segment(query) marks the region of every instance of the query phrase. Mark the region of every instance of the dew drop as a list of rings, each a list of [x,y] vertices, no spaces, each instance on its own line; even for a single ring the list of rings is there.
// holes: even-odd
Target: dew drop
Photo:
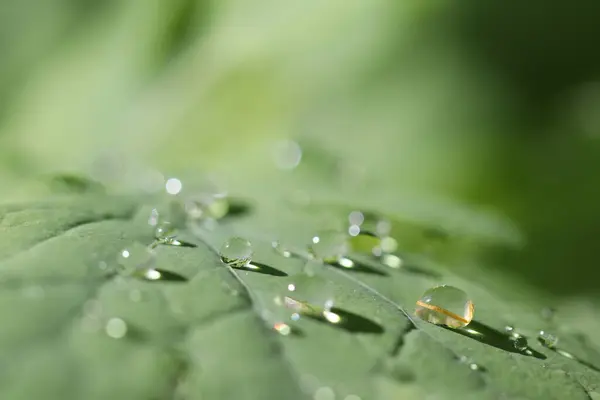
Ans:
[[[161,279],[162,275],[159,270],[153,269],[148,269],[143,272],[143,277],[148,280],[155,281]]]
[[[471,322],[474,312],[474,305],[465,292],[455,287],[447,285],[443,285],[428,289],[416,303],[417,307],[414,313],[420,318],[434,324],[441,325],[445,325],[452,328],[458,328],[466,326]]]
[[[528,345],[527,339],[524,337],[520,336],[518,337],[514,337],[513,340],[513,344],[514,348],[520,351],[523,351],[527,349]]]
[[[253,255],[253,251],[251,243],[246,239],[238,237],[232,237],[223,244],[220,250],[220,255],[222,262],[232,267],[239,268],[248,265],[251,260]]]
[[[108,336],[115,339],[119,339],[125,336],[127,332],[127,324],[122,319],[118,318],[110,318],[105,326],[105,330]]]
[[[155,235],[156,239],[163,241],[169,241],[175,238],[177,231],[175,227],[169,222],[160,222],[156,227],[155,231]]]
[[[557,344],[559,340],[560,339],[556,336],[552,334],[542,330],[541,329],[538,333],[538,341],[545,347],[550,348],[554,348]]]
[[[402,267],[403,262],[401,258],[395,255],[391,254],[387,254],[382,256],[381,261],[383,264],[391,268],[398,269]]]
[[[155,255],[153,251],[140,243],[136,242],[120,252],[117,258],[117,261],[119,265],[119,272],[125,275],[131,275],[138,271],[148,269],[153,267],[155,262]]]
[[[341,232],[330,230],[332,231],[322,231],[317,233],[312,239],[310,250],[311,254],[317,258],[326,262],[336,262],[348,252],[348,245],[346,235]]]

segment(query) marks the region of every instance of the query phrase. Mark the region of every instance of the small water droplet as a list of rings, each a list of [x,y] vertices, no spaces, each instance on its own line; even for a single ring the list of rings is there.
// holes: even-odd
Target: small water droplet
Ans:
[[[336,324],[340,322],[341,322],[341,318],[338,314],[331,311],[323,311],[323,315],[326,320],[331,323]]]
[[[289,140],[283,140],[277,142],[274,147],[274,152],[273,154],[275,163],[279,169],[288,170],[292,170],[298,166],[302,158],[302,150],[300,146],[296,142]]]
[[[474,305],[465,292],[455,287],[447,285],[442,285],[427,290],[417,302],[417,307],[414,313],[420,318],[434,324],[441,325],[445,325],[452,328],[464,327],[470,323],[474,314]]]
[[[177,178],[170,178],[166,181],[165,188],[168,194],[172,195],[176,195],[180,193],[183,187],[183,185],[181,181]]]
[[[469,368],[474,371],[479,370],[480,370],[481,367],[476,363],[471,363],[470,365],[469,363]]]
[[[232,267],[238,268],[247,266],[251,260],[253,255],[253,251],[251,243],[247,240],[239,237],[232,237],[221,246],[220,253],[221,261]]]
[[[559,340],[560,339],[556,336],[552,334],[542,330],[540,330],[538,334],[538,341],[545,347],[550,348],[554,348],[557,344]]]
[[[512,326],[508,325],[504,327],[505,332],[509,333],[507,334],[512,334],[515,330],[516,329]]]
[[[395,255],[391,254],[387,254],[382,256],[381,261],[383,264],[391,268],[398,269],[402,267],[403,262],[401,258]]]
[[[127,332],[127,324],[122,319],[118,318],[110,318],[105,326],[105,330],[108,336],[115,339],[119,339],[125,336]]]
[[[155,255],[153,251],[140,243],[134,243],[120,252],[117,259],[119,266],[119,272],[125,275],[131,275],[138,271],[148,269],[153,267],[155,262]]]
[[[99,269],[103,271],[109,270],[108,269],[108,264],[104,261],[100,261],[98,264]]]
[[[283,257],[290,258],[292,254],[289,250],[288,250],[278,241],[273,241],[272,244],[273,249],[279,254],[283,256]]]
[[[354,267],[355,265],[354,261],[351,260],[351,259],[344,257],[343,257],[338,260],[337,264],[342,267],[350,269]]]
[[[514,337],[513,341],[513,345],[515,348],[516,349],[520,351],[523,351],[527,349],[528,345],[527,339],[524,337],[520,336],[518,337]]]
[[[159,223],[156,227],[155,232],[155,236],[158,240],[167,242],[175,238],[177,234],[176,228],[169,222],[164,221]]]
[[[346,235],[341,232],[330,230],[332,231],[323,231],[319,232],[312,238],[312,242],[310,246],[310,250],[313,256],[325,262],[336,262],[348,252],[348,244]]]
[[[143,272],[143,277],[146,279],[153,281],[161,279],[162,275],[160,272],[160,271],[153,269],[148,269]]]

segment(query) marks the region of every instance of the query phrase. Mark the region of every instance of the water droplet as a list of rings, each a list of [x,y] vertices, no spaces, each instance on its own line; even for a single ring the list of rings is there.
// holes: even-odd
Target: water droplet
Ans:
[[[341,317],[338,314],[331,311],[324,311],[323,314],[324,318],[329,322],[335,324],[339,323],[341,321]]]
[[[169,222],[161,222],[156,226],[155,235],[156,239],[163,241],[170,241],[176,237],[177,231],[175,227]]]
[[[122,319],[118,318],[110,318],[105,326],[105,330],[108,336],[115,339],[119,339],[125,336],[127,332],[127,324]]]
[[[313,396],[314,400],[335,400],[335,393],[332,388],[328,387],[320,387],[320,388],[316,390]]]
[[[339,259],[337,264],[342,267],[347,268],[349,269],[354,267],[355,265],[354,261],[351,260],[351,259],[344,257],[343,257]]]
[[[387,254],[382,256],[381,261],[383,264],[391,268],[397,269],[402,267],[403,262],[401,258],[395,255],[391,254]]]
[[[237,268],[246,266],[251,261],[253,254],[252,244],[248,240],[238,237],[233,237],[224,243],[220,250],[221,259],[224,263]]]
[[[332,283],[328,280],[319,274],[307,275],[309,274],[298,274],[291,277],[290,282],[286,287],[287,291],[284,293],[285,305],[288,308],[300,313],[317,314],[330,311],[334,304],[334,292]]]
[[[474,305],[465,292],[455,287],[447,285],[442,285],[427,290],[417,302],[417,307],[415,313],[418,317],[433,324],[444,325],[453,328],[463,327],[469,324],[473,318],[474,310]]]
[[[470,365],[469,363],[469,368],[474,371],[479,370],[482,368],[476,363],[471,363]]]
[[[515,330],[515,328],[513,326],[507,325],[504,329],[508,334],[512,334]]]
[[[283,140],[276,143],[274,147],[274,159],[275,163],[279,169],[288,170],[294,169],[298,166],[301,160],[302,156],[302,150],[300,146],[296,142],[289,140]]]
[[[222,218],[228,214],[230,206],[229,202],[227,198],[213,198],[208,204],[206,208],[207,214],[211,217],[217,220]]]
[[[559,340],[560,339],[556,336],[552,334],[542,330],[540,330],[538,334],[538,341],[545,347],[550,348],[554,348],[557,344]]]
[[[528,343],[526,338],[521,336],[517,337],[516,336],[513,340],[513,345],[517,350],[522,351],[526,350],[528,347]]]
[[[153,267],[155,262],[155,255],[153,251],[140,243],[134,243],[120,252],[117,259],[119,266],[119,272],[127,275],[131,275],[138,271],[148,269]]]
[[[359,226],[364,223],[365,218],[363,213],[359,211],[353,211],[348,215],[348,220],[351,225],[355,225]]]
[[[179,179],[175,178],[170,178],[166,181],[165,188],[168,194],[172,195],[176,195],[180,193],[183,187],[182,183]]]
[[[148,269],[143,272],[143,277],[146,279],[154,281],[157,280],[161,279],[162,275],[160,272],[160,271],[153,269]]]
[[[273,249],[279,254],[287,258],[291,257],[291,252],[284,247],[279,241],[273,241],[272,244]]]
[[[348,252],[348,244],[346,235],[341,232],[330,230],[332,231],[323,231],[319,232],[312,238],[312,242],[310,248],[311,253],[317,258],[326,262],[336,262]]]

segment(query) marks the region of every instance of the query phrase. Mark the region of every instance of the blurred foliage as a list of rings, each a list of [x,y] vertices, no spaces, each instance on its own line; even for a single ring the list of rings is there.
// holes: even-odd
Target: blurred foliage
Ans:
[[[95,175],[110,169],[122,187],[140,186],[140,169],[151,167],[169,174],[199,175],[213,171],[234,191],[266,202],[274,185],[297,187],[310,192],[320,187],[330,200],[348,200],[361,191],[361,202],[399,212],[409,210],[454,218],[457,207],[422,205],[464,203],[468,209],[489,210],[506,215],[523,231],[527,245],[518,251],[485,251],[488,260],[556,293],[594,292],[600,274],[595,267],[594,236],[600,226],[599,195],[592,186],[600,167],[599,145],[600,121],[596,110],[600,102],[600,87],[597,82],[600,60],[593,43],[600,30],[596,21],[600,6],[590,0],[563,3],[479,1],[475,4],[439,2],[372,0],[288,3],[275,1],[210,0],[89,1],[57,0],[40,3],[28,0],[0,4],[0,180],[3,200],[44,196],[46,188],[36,177],[56,170]],[[270,159],[274,140],[291,137],[304,147],[302,166],[288,175],[277,170]]]

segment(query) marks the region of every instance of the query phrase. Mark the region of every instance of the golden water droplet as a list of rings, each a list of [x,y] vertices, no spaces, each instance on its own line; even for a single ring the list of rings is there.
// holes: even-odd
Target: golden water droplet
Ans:
[[[415,313],[419,318],[434,324],[441,325],[445,325],[452,328],[458,328],[463,327],[469,324],[473,318],[474,312],[474,305],[465,292],[455,287],[446,285],[442,285],[427,290],[420,299],[416,302],[417,306]]]

